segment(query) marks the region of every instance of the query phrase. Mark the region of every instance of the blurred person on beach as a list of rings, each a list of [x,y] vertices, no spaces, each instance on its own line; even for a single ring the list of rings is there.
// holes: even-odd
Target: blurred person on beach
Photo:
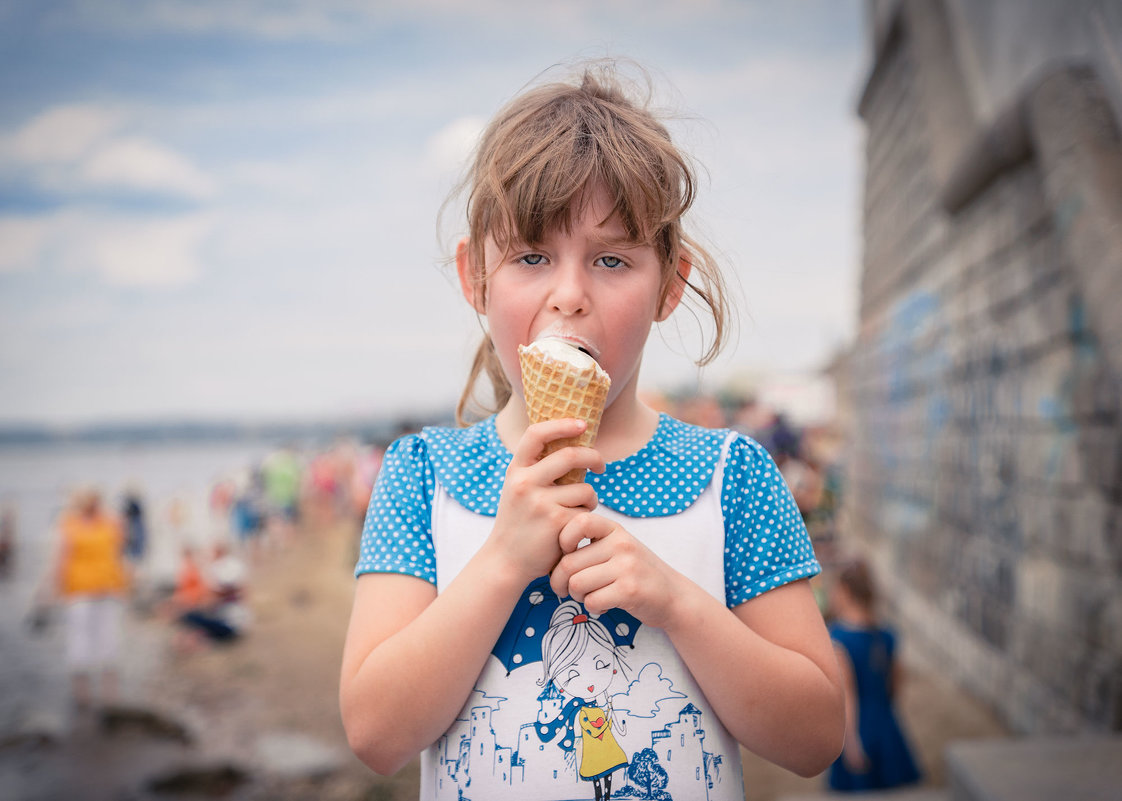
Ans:
[[[250,559],[255,559],[260,549],[260,542],[264,524],[264,508],[263,479],[259,467],[255,467],[236,477],[234,483],[234,493],[230,509],[230,525],[232,535],[240,550],[248,554]]]
[[[17,526],[16,511],[13,505],[5,502],[0,509],[0,579],[7,578],[12,572],[15,562],[15,555],[17,538],[16,533]]]
[[[140,490],[134,486],[130,486],[126,489],[122,502],[122,514],[126,534],[125,555],[135,567],[142,563],[147,551],[148,541],[148,531],[145,516],[144,503]]]
[[[236,489],[234,479],[227,477],[223,477],[213,482],[208,497],[208,506],[210,521],[211,536],[216,539],[229,539],[233,533],[233,506],[235,501]]]
[[[804,522],[808,522],[821,503],[823,496],[824,485],[822,473],[813,459],[800,453],[792,454],[784,453],[776,459],[780,471],[794,498]]]
[[[302,482],[302,472],[300,462],[293,448],[287,445],[270,453],[261,463],[261,473],[266,511],[266,534],[282,544],[292,532],[299,518],[300,510],[299,506]]]
[[[613,62],[582,66],[571,81],[535,85],[511,101],[485,129],[466,180],[468,231],[454,255],[461,291],[487,329],[458,410],[461,427],[431,427],[397,440],[387,452],[369,504],[341,673],[340,707],[351,748],[377,773],[392,774],[420,754],[422,799],[596,798],[637,797],[660,774],[666,797],[743,800],[740,746],[803,776],[822,772],[842,749],[845,698],[831,642],[808,581],[820,570],[794,501],[763,446],[732,431],[689,425],[644,404],[637,393],[641,356],[654,323],[668,319],[685,298],[715,325],[701,365],[719,353],[729,314],[719,264],[682,226],[697,184],[693,167],[648,105],[649,80],[629,80]],[[594,447],[567,446],[542,456],[546,444],[581,435],[588,423],[570,418],[531,424],[525,408],[518,349],[547,335],[584,349],[612,378]],[[484,420],[468,426],[463,417],[482,397],[493,401]],[[590,472],[580,483],[555,483],[573,469]],[[517,771],[502,758],[516,751],[525,758]]]
[[[305,474],[305,501],[302,505],[302,512],[310,526],[317,529],[333,524],[339,509],[340,487],[340,479],[344,471],[342,465],[345,457],[339,444],[329,449],[320,451],[313,456]]]
[[[117,660],[120,646],[124,599],[130,583],[130,572],[125,552],[126,536],[120,519],[105,510],[100,491],[92,487],[84,487],[74,492],[70,502],[59,521],[55,554],[44,590],[49,600],[60,599],[65,605],[66,643],[66,660],[71,676],[73,701],[80,710],[93,704],[95,692],[102,705],[115,702],[118,690]],[[99,687],[94,689],[94,673],[99,675]]]
[[[359,451],[351,477],[349,488],[350,496],[350,508],[353,516],[359,523],[363,521],[375,482],[381,467],[384,451],[382,447],[373,444],[363,445]]]
[[[204,642],[229,643],[243,635],[251,623],[252,615],[247,605],[248,573],[245,563],[225,541],[219,541],[213,545],[209,564],[201,565],[197,557],[197,549],[189,545],[183,546],[174,595],[171,600],[170,614],[180,627],[180,634],[173,640],[173,646],[180,650],[191,650]]]
[[[871,569],[864,560],[855,560],[844,566],[838,574],[830,595],[831,621],[829,627],[846,687],[846,739],[842,754],[830,768],[827,779],[829,789],[842,792],[858,792],[889,789],[918,782],[921,775],[894,709],[901,688],[903,671],[897,652],[897,638],[891,629],[879,623],[876,613],[877,592]]]

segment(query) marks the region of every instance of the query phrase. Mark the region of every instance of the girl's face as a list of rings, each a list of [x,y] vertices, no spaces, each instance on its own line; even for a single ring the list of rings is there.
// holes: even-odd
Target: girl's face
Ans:
[[[589,647],[568,667],[560,672],[555,680],[562,692],[574,697],[589,700],[606,693],[612,682],[616,673],[613,655],[609,649],[597,647],[594,643],[590,643]]]
[[[653,322],[666,318],[676,303],[674,295],[659,309],[662,285],[661,266],[654,248],[627,242],[622,224],[616,217],[603,221],[613,207],[603,186],[589,192],[569,231],[552,230],[540,244],[511,242],[509,248],[489,237],[485,244],[485,298],[480,298],[471,281],[463,283],[466,296],[487,317],[491,337],[501,364],[518,398],[522,396],[517,348],[543,335],[561,336],[588,350],[612,378],[608,404],[626,391],[634,393],[642,351]],[[462,257],[459,264],[461,279],[472,276],[471,268]]]

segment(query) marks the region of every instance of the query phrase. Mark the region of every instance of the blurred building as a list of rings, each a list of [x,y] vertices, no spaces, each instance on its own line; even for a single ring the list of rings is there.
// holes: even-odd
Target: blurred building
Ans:
[[[912,654],[991,703],[1015,732],[1122,731],[1122,144],[1122,3],[1117,0],[872,0],[866,5],[872,64],[858,107],[867,131],[859,339],[844,361],[846,408],[854,426],[842,540],[875,564]]]

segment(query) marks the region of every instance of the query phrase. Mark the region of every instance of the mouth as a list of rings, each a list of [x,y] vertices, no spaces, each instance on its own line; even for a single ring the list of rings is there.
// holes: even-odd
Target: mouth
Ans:
[[[533,340],[542,339],[548,337],[555,338],[563,340],[577,349],[599,362],[599,353],[594,344],[584,337],[572,331],[553,329],[548,329],[539,333]]]

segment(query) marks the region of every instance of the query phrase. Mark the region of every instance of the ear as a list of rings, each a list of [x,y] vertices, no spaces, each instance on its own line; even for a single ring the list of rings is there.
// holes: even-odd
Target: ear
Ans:
[[[660,307],[656,316],[656,321],[661,322],[667,319],[680,303],[686,288],[688,279],[692,270],[692,265],[689,252],[683,250],[679,258],[676,274],[671,277],[669,283],[665,289]]]
[[[456,266],[462,292],[465,298],[479,314],[485,313],[485,294],[481,271],[476,266],[472,257],[469,240],[465,237],[458,242],[456,249]]]

